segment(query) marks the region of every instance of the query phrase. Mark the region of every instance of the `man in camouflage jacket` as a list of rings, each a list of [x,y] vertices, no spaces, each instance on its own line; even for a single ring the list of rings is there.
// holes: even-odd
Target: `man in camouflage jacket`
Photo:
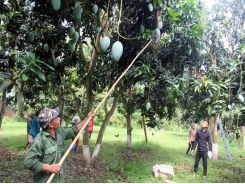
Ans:
[[[62,128],[60,124],[60,117],[58,117],[60,110],[59,108],[51,109],[45,108],[38,114],[38,121],[42,127],[42,131],[36,136],[31,145],[25,157],[24,162],[24,166],[33,172],[34,176],[34,183],[43,183],[47,182],[52,173],[55,173],[55,175],[51,182],[63,183],[64,179],[65,169],[65,164],[60,165],[58,164],[66,151],[65,140],[74,138],[79,132],[89,117],[93,118],[97,114],[91,111],[86,118],[81,122],[75,126],[67,128]]]

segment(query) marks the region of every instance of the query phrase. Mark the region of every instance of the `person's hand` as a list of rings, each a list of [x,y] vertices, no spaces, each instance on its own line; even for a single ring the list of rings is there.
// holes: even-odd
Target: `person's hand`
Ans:
[[[191,150],[191,153],[189,154],[194,155],[194,150]]]
[[[58,173],[60,171],[61,167],[59,164],[52,164],[54,165],[50,165],[50,167],[49,171],[52,173]]]
[[[91,111],[90,113],[89,111],[88,117],[91,117],[93,119],[97,114],[96,110],[95,112]]]
[[[212,152],[210,151],[209,150],[207,154],[209,159],[211,160],[212,158]]]

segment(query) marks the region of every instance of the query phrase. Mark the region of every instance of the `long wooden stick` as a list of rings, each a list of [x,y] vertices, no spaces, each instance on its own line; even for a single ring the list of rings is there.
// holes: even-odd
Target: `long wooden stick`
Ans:
[[[138,57],[149,45],[152,41],[152,38],[147,44],[137,55],[128,67],[121,75],[117,80],[112,86],[100,103],[94,111],[94,112],[98,112],[98,110],[100,107],[104,102],[115,87],[117,84],[125,74],[130,68]],[[77,140],[80,136],[87,125],[91,118],[92,117],[89,117],[77,135],[66,152],[62,158],[59,163],[59,165],[63,165],[62,164],[69,153]],[[52,173],[50,177],[47,182],[48,183],[50,183],[55,175],[55,173]]]

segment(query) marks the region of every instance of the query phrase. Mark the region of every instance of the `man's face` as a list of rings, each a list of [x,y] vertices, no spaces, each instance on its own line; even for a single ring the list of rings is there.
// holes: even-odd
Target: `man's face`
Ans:
[[[207,128],[209,126],[207,121],[204,121],[202,124],[203,129],[204,128]]]
[[[55,130],[59,128],[61,126],[60,123],[60,117],[55,117],[57,118],[54,118],[51,122],[53,126],[53,130],[54,128]]]

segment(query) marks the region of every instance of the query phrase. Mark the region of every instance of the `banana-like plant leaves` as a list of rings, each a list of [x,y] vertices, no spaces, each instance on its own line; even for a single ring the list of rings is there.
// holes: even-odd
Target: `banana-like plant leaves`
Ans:
[[[13,81],[9,79],[4,79],[4,80],[0,82],[0,93],[4,90],[10,85],[14,82]]]

